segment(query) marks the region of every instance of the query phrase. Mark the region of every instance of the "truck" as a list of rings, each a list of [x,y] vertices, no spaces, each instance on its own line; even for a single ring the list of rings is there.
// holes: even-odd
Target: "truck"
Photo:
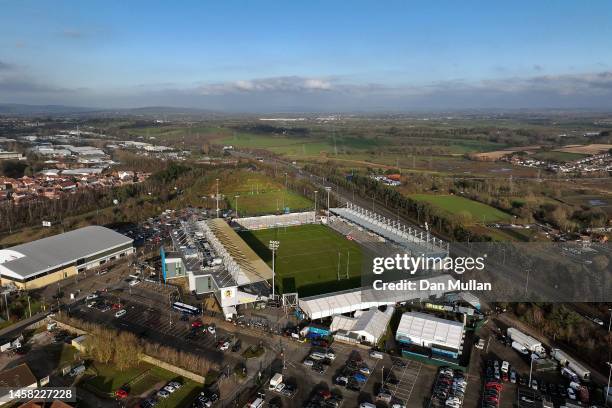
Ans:
[[[271,379],[269,383],[269,390],[274,390],[283,382],[283,378],[282,374],[278,373],[276,373]]]
[[[23,335],[20,335],[20,336],[11,340],[6,340],[0,341],[0,352],[4,352],[7,351],[21,348],[22,344],[22,342],[24,339]]]
[[[591,378],[591,374],[589,370],[567,354],[560,349],[554,348],[551,353],[553,358],[558,361],[561,367],[567,368],[574,372],[581,381],[589,382]]]
[[[529,350],[523,345],[520,343],[516,341],[512,341],[512,343],[511,347],[521,354],[523,355],[527,355],[529,354]]]
[[[528,351],[533,352],[540,354],[545,353],[545,350],[541,342],[532,337],[528,335],[523,333],[517,329],[510,326],[507,330],[507,334],[510,339],[514,342],[522,344]]]

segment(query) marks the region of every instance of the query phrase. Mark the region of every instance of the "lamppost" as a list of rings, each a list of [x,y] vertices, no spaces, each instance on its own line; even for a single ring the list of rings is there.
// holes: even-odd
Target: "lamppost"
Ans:
[[[606,389],[606,400],[604,405],[607,407],[608,405],[608,399],[610,396],[610,379],[612,379],[612,362],[610,361],[609,360],[606,364],[610,366],[610,372],[608,375],[608,386]]]
[[[316,223],[317,207],[317,196],[318,190],[314,190],[315,199],[314,200],[314,210],[315,216],[314,214],[315,220]]]
[[[216,213],[216,217],[219,218],[219,180],[220,179],[216,178]]]
[[[534,358],[534,354],[531,354],[530,357],[530,364],[529,381],[528,386],[531,387],[532,375],[532,370]]]
[[[269,247],[272,252],[272,273],[273,271],[272,278],[272,299],[275,300],[275,252],[278,250],[280,242],[275,240],[270,240],[269,245]]]
[[[612,376],[612,362],[607,362],[610,368],[609,373],[608,381],[606,390],[605,391],[605,397],[606,395],[605,404],[606,408],[608,405],[608,400],[610,393],[610,388]],[[609,308],[610,313],[610,317],[608,331],[608,338],[610,335],[610,331],[612,327],[612,308]]]
[[[329,218],[330,210],[329,212],[330,200],[330,195],[331,187],[325,187],[325,189],[327,192],[327,220],[329,223]]]
[[[239,216],[238,207],[238,202],[237,202],[239,195],[235,195],[235,200],[236,214],[236,218],[240,217]]]

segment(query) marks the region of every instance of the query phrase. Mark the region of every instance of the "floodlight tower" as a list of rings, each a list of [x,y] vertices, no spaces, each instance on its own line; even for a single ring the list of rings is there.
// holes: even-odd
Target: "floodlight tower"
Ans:
[[[317,196],[318,190],[314,190],[315,199],[314,200],[314,220],[316,223],[317,207]]]
[[[278,250],[280,242],[275,240],[270,240],[269,243],[269,247],[272,252],[272,273],[273,271],[272,280],[272,297],[274,301],[275,299],[275,252]]]
[[[330,195],[331,187],[325,187],[325,189],[327,193],[327,220],[329,223],[329,219],[330,211],[329,209],[330,205]]]
[[[219,218],[219,178],[216,178],[216,217]]]
[[[238,205],[238,201],[239,195],[235,195],[235,200],[236,214],[236,218],[239,218]]]

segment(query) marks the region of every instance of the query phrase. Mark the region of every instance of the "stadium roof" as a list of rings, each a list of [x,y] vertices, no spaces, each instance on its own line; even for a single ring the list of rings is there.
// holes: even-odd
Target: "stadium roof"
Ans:
[[[238,285],[243,285],[271,279],[272,277],[272,270],[223,219],[218,218],[206,221],[206,223],[217,239],[223,246],[240,269],[239,275],[234,277]]]
[[[426,346],[432,343],[458,350],[461,348],[463,336],[464,327],[463,323],[439,318],[425,313],[415,312],[407,312],[402,315],[396,334],[396,339],[401,340],[404,338],[410,342]]]
[[[97,226],[89,226],[61,234],[19,245],[0,251],[0,275],[22,279],[37,275],[59,267],[70,265],[80,259],[90,257],[98,254],[133,242],[133,240],[108,228]]]
[[[364,287],[303,298],[299,299],[299,307],[311,319],[323,318],[384,305],[390,305],[401,302],[417,299],[427,299],[433,296],[441,296],[446,292],[439,290],[415,290],[411,291],[385,290],[376,290],[371,287]],[[428,279],[430,283],[446,282],[457,281],[451,276],[446,274],[442,274]]]
[[[390,241],[397,243],[413,253],[420,253],[429,254],[429,256],[446,256],[448,250],[444,247],[439,245],[434,245],[432,240],[428,242],[415,236],[404,232],[397,228],[395,228],[390,225],[363,214],[353,209],[342,207],[329,209],[331,212],[349,221],[359,225]]]

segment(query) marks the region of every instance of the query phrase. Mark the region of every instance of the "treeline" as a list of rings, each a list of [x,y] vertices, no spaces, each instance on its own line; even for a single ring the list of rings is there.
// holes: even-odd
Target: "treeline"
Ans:
[[[553,339],[563,347],[583,356],[589,363],[603,371],[604,367],[602,356],[608,356],[610,344],[612,343],[612,334],[608,333],[602,334],[602,329],[587,320],[563,304],[526,303],[501,304],[509,308],[523,321],[549,338]]]
[[[105,364],[114,364],[121,372],[137,365],[143,355],[147,355],[197,374],[204,375],[209,371],[219,369],[219,364],[192,353],[182,351],[140,338],[132,333],[113,329],[94,323],[71,317],[64,316],[57,319],[67,324],[87,332],[87,339],[85,343],[87,354],[95,361]]]
[[[491,237],[475,233],[464,227],[463,220],[459,217],[453,217],[425,202],[417,201],[405,196],[395,189],[388,187],[369,177],[355,174],[349,180],[342,174],[327,175],[327,179],[333,183],[348,191],[353,191],[362,198],[374,199],[380,202],[384,202],[387,207],[396,209],[401,216],[421,225],[427,223],[432,229],[445,238],[460,242],[470,241],[486,242],[491,241]],[[308,171],[325,176],[319,167],[313,166],[307,166]]]
[[[256,124],[254,125],[242,125],[232,126],[232,129],[242,132],[258,134],[269,134],[276,135],[295,136],[299,136],[304,137],[310,135],[310,129],[303,127],[283,127],[275,126],[264,124]]]

